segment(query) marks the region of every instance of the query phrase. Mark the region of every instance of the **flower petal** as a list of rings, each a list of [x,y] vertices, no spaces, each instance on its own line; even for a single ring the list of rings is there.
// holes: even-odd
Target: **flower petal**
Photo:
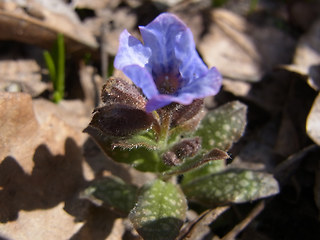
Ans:
[[[119,49],[114,61],[114,64],[115,68],[122,70],[124,66],[132,65],[134,64],[143,67],[146,65],[151,55],[151,49],[143,45],[139,40],[134,37],[126,30],[125,30],[121,33],[120,38]]]
[[[139,27],[144,43],[144,45],[152,50],[152,54],[149,60],[148,66],[150,69],[152,68],[154,74],[160,74],[172,72],[172,69],[176,68],[178,63],[176,60],[174,49],[175,48],[177,36],[181,35],[188,29],[186,25],[174,15],[169,13],[160,14],[155,20],[154,19],[151,23],[144,27],[143,26]]]
[[[213,67],[205,74],[207,75],[201,76],[202,77],[196,79],[189,84],[185,86],[181,89],[179,90],[178,95],[181,100],[182,105],[183,104],[187,104],[188,103],[183,103],[184,99],[184,98],[188,99],[190,94],[194,98],[192,99],[203,98],[209,96],[215,95],[219,92],[222,82],[222,78],[220,74],[217,70],[217,69]]]
[[[191,81],[200,77],[205,74],[208,70],[207,66],[204,63],[198,54],[196,50],[195,45],[191,31],[188,29],[177,37],[174,51],[175,51],[176,60],[180,62],[179,69],[180,73],[182,77],[186,82],[185,84],[187,84]]]
[[[146,106],[146,110],[147,112],[151,112],[158,109],[170,104],[170,103],[174,102],[174,97],[170,95],[166,95],[158,94],[160,95],[156,95],[147,102]]]
[[[180,96],[167,95],[163,94],[156,95],[147,102],[146,107],[146,111],[149,112],[153,111],[170,104],[170,103],[175,102],[186,105],[189,104],[191,104],[194,99],[196,99],[192,94],[188,93],[184,93]]]
[[[211,68],[206,75],[193,81],[192,83],[186,86],[182,89],[175,95],[167,95],[161,94],[155,95],[147,102],[146,109],[147,113],[165,106],[173,102],[175,102],[186,105],[192,103],[193,100],[198,99],[217,94],[221,86],[222,78],[219,72],[215,68]]]
[[[145,96],[149,99],[153,97],[155,95],[159,94],[159,93],[151,75],[146,69],[138,65],[127,65],[129,66],[124,66],[122,69],[123,73],[131,79],[135,85],[142,89],[143,92]]]

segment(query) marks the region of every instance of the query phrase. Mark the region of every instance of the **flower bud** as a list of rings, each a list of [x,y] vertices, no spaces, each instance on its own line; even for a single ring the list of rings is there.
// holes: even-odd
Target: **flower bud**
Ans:
[[[126,137],[147,129],[151,126],[154,119],[152,115],[140,109],[135,108],[130,106],[117,104],[114,104],[109,106],[105,106],[95,109],[93,118],[89,125],[90,126],[100,130],[103,134],[115,137]]]
[[[167,152],[162,155],[162,159],[165,164],[171,166],[175,166],[181,164],[182,160],[178,158],[176,154],[171,151],[169,151]]]
[[[174,166],[179,165],[184,161],[182,160],[188,157],[192,157],[195,156],[200,149],[201,147],[201,138],[197,137],[189,139],[186,139],[178,143],[172,147],[172,149],[163,154],[162,157],[163,162],[167,165]]]
[[[193,156],[200,150],[201,146],[201,138],[199,137],[194,137],[196,138],[186,139],[173,146],[172,151],[173,152],[177,155],[178,158],[182,159],[187,157],[191,157]]]
[[[174,127],[183,123],[191,119],[200,113],[204,108],[204,104],[203,99],[195,99],[191,104],[187,105],[185,105],[177,104],[176,109],[173,113],[171,125]]]
[[[107,105],[117,104],[126,105],[139,109],[144,109],[146,104],[146,100],[135,85],[133,85],[121,78],[115,77],[110,77],[107,81],[105,85],[103,87],[101,94],[101,98],[103,102]]]

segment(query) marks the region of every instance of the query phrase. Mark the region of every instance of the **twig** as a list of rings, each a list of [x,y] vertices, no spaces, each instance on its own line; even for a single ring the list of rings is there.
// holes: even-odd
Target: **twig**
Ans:
[[[223,206],[217,208],[208,210],[203,213],[196,219],[189,223],[181,232],[177,240],[181,240],[192,239],[194,234],[198,235],[201,230],[199,229],[205,226],[207,226],[214,221],[224,212],[229,209],[229,206]]]
[[[261,202],[257,204],[253,210],[251,211],[249,215],[238,224],[228,233],[220,240],[234,240],[237,235],[246,228],[249,223],[251,223],[252,220],[262,212],[265,206],[265,203],[266,202],[262,201]]]

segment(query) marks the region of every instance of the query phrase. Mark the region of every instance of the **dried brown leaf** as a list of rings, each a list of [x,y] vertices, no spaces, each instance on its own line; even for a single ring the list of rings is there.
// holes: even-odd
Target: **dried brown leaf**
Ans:
[[[30,95],[22,93],[0,93],[0,130],[1,134],[0,145],[0,232],[10,239],[68,239],[81,225],[74,222],[74,218],[63,210],[64,202],[71,198],[84,185],[82,154],[79,145],[83,142],[85,135],[67,124],[56,116],[49,113],[36,116],[33,110],[34,106]],[[47,110],[47,108],[41,108],[42,112]]]
[[[37,240],[41,240],[45,239],[50,240],[67,239],[71,237],[73,233],[79,230],[84,223],[75,223],[73,217],[73,216],[67,214],[64,210],[64,205],[65,204],[61,203],[53,208],[45,210],[41,209],[36,210],[32,211],[27,211],[23,210],[19,213],[19,217],[17,221],[12,222],[5,224],[0,224],[0,228],[1,236],[10,239],[31,240],[29,239]]]
[[[212,10],[212,21],[209,33],[205,35],[203,40],[199,46],[199,50],[208,65],[217,67],[224,76],[234,79],[253,81],[258,81],[264,73],[280,63],[289,63],[294,49],[294,41],[282,32],[272,27],[256,27],[248,23],[244,18],[226,10]]]
[[[73,7],[83,9],[81,8],[90,9],[96,10],[106,8],[112,8],[119,5],[120,1],[121,0],[78,0],[73,2]]]
[[[30,94],[34,96],[40,95],[42,92],[48,88],[48,84],[41,81],[41,69],[35,60],[28,59],[10,60],[5,60],[0,61],[0,91],[17,92],[23,91]]]
[[[221,240],[231,240],[236,239],[237,235],[245,229],[249,223],[250,223],[264,210],[265,206],[265,205],[264,201],[261,201],[261,202],[257,204],[253,210],[249,213],[249,215],[233,228],[229,233],[224,236]]]
[[[319,145],[320,145],[320,95],[319,93],[315,100],[312,107],[307,119],[306,129],[309,136],[313,141]]]
[[[90,48],[94,49],[98,47],[97,43],[91,32],[81,24],[74,11],[66,5],[63,1],[40,1],[32,0],[27,2],[27,4],[22,1],[17,1],[9,3],[2,3],[0,7],[0,29],[1,33],[0,38],[2,40],[13,40],[36,45],[47,48],[51,48],[56,38],[58,33],[64,34],[67,47],[67,51],[74,52]]]
[[[302,36],[298,43],[293,60],[293,64],[285,67],[289,70],[299,73],[299,74],[307,76],[309,85],[316,90],[320,90],[320,34],[319,36],[320,30],[320,19],[314,23],[310,29],[306,34]]]
[[[195,239],[193,240],[199,239],[199,240],[203,238],[210,230],[209,229],[209,225],[213,222],[223,213],[230,208],[227,206],[223,206],[214,209],[210,209],[201,214],[198,218],[187,224],[186,225],[182,230],[180,234],[177,239],[180,240]]]

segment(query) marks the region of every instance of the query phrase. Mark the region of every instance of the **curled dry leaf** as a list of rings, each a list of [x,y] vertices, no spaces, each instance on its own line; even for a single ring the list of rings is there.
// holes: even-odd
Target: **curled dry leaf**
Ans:
[[[79,146],[82,142],[85,135],[71,127],[53,114],[35,116],[31,96],[23,93],[0,93],[0,130],[1,134],[0,145],[0,232],[10,239],[68,239],[83,224],[75,223],[74,218],[63,210],[64,203],[82,187],[84,183],[82,156]],[[60,229],[53,233],[48,229]]]
[[[222,206],[214,209],[210,209],[202,213],[199,217],[185,225],[177,239],[180,240],[185,240],[190,239],[199,240],[204,238],[208,233],[210,231],[209,226],[214,221],[227,210],[229,209],[229,206]]]
[[[306,129],[309,136],[313,141],[319,145],[320,145],[320,102],[320,95],[319,93],[315,100],[307,119]]]
[[[289,63],[294,50],[294,41],[281,31],[271,27],[256,27],[248,23],[244,18],[226,10],[212,10],[212,23],[208,34],[204,36],[203,40],[199,46],[199,50],[207,64],[210,66],[216,66],[223,75],[230,78],[235,79],[251,81],[258,81],[265,72],[271,69],[278,64]]]
[[[303,36],[301,38],[298,43],[295,53],[294,57],[293,64],[285,67],[289,70],[300,73],[300,74],[308,76],[308,82],[310,86],[316,90],[320,90],[320,19],[314,23],[309,31]]]
[[[282,111],[280,126],[276,142],[275,143],[274,149],[276,153],[286,157],[297,152],[301,149],[309,145],[309,140],[306,133],[306,120],[310,109],[313,103],[314,99],[316,95],[315,91],[309,87],[307,83],[302,78],[301,80],[301,75],[294,73],[288,75],[291,76],[289,87],[284,104]]]
[[[91,32],[81,24],[75,13],[62,1],[44,1],[32,0],[27,2],[21,1],[9,1],[1,2],[0,7],[0,29],[1,33],[0,38],[2,40],[13,40],[40,46],[46,48],[50,48],[56,39],[58,33],[63,33],[65,37],[65,41],[68,51],[73,52],[80,51],[84,49],[90,48],[94,49],[98,47],[97,43]]]
[[[109,1],[111,6],[107,7],[99,8],[95,9],[95,13],[96,17],[92,18],[85,19],[84,24],[87,28],[91,29],[93,33],[96,37],[100,38],[101,50],[103,54],[109,54],[115,56],[117,52],[119,45],[119,38],[120,34],[124,29],[128,29],[128,31],[132,32],[136,31],[135,27],[136,25],[137,19],[136,15],[132,13],[132,9],[125,7],[119,7],[117,3],[119,1]]]

